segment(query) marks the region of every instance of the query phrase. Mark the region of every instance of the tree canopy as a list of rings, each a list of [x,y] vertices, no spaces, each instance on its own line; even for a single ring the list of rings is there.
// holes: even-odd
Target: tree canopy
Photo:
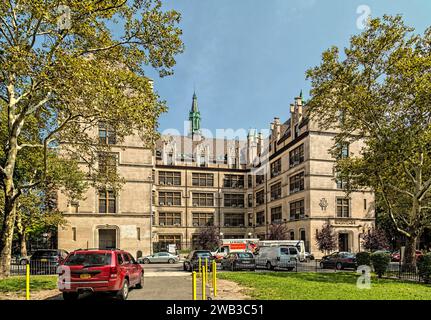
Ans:
[[[154,68],[161,77],[172,74],[176,55],[182,52],[181,30],[178,26],[180,14],[174,10],[164,11],[160,0],[82,0],[69,0],[60,5],[58,1],[46,0],[11,0],[0,2],[0,105],[2,149],[0,153],[0,184],[3,190],[3,220],[0,244],[1,255],[0,266],[0,276],[8,273],[8,261],[18,198],[28,190],[54,184],[63,190],[71,190],[75,187],[68,184],[75,181],[73,171],[79,161],[87,164],[90,182],[115,185],[116,176],[102,178],[99,174],[93,174],[98,153],[109,150],[109,146],[99,144],[95,128],[99,123],[105,123],[114,131],[119,142],[127,135],[138,133],[144,142],[151,145],[157,136],[157,120],[159,115],[166,110],[166,105],[153,90],[152,83],[145,75],[146,68]]]

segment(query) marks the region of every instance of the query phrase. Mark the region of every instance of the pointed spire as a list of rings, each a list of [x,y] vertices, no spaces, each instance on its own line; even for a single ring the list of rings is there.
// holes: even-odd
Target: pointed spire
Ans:
[[[200,132],[200,122],[201,118],[200,113],[198,109],[198,105],[196,92],[194,91],[192,102],[192,106],[190,111],[189,114],[189,120],[191,124],[190,132],[192,135],[197,134]]]
[[[302,89],[301,89],[299,97],[301,98],[301,101],[303,97],[303,93]]]

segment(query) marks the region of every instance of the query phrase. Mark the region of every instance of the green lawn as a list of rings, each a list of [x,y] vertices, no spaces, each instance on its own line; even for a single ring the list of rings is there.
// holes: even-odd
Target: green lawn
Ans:
[[[244,292],[254,299],[267,300],[376,300],[390,300],[395,299],[418,300],[427,300],[431,299],[431,285],[402,282],[396,280],[382,279],[378,279],[372,276],[370,289],[361,289],[357,288],[356,283],[358,275],[346,272],[328,273],[306,273],[284,272],[265,273],[235,272],[229,273],[226,272],[218,274],[219,278],[233,281],[248,289]]]
[[[14,276],[4,279],[0,279],[0,293],[14,292],[16,293],[25,292],[26,284],[25,276]],[[54,275],[50,276],[36,276],[32,275],[30,279],[30,292],[35,291],[48,290],[57,288],[57,282],[58,276]]]

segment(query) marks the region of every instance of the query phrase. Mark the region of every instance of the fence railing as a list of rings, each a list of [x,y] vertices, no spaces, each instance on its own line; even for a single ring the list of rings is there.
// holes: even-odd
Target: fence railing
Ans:
[[[30,275],[53,275],[57,274],[57,270],[58,264],[53,261],[46,261],[48,262],[40,261],[30,261]],[[22,276],[26,275],[26,268],[27,268],[26,264],[21,264],[14,261],[11,262],[10,274],[13,276]]]

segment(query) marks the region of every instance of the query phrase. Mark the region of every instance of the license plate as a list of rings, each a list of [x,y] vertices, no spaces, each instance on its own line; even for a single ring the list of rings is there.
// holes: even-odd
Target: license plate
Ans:
[[[43,262],[47,262],[49,260],[45,259],[41,259],[40,261]]]
[[[81,274],[80,277],[82,279],[90,279],[91,277],[91,275],[89,274]]]

